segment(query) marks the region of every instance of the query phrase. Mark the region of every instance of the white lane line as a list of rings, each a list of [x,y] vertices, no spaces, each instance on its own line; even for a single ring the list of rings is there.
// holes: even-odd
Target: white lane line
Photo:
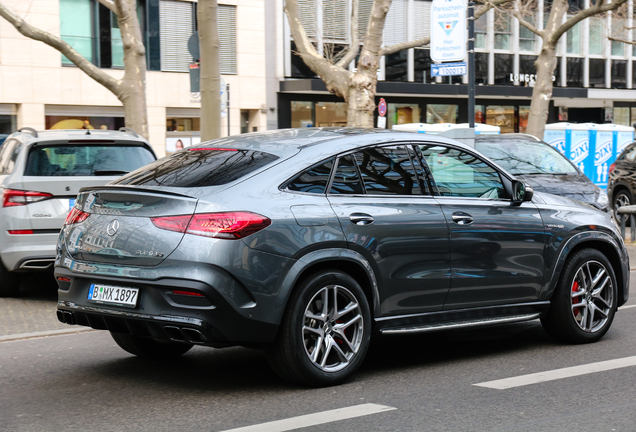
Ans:
[[[544,382],[566,378],[582,375],[605,371],[632,366],[636,366],[636,356],[629,357],[599,362],[536,373],[509,378],[474,384],[472,385],[501,390]]]
[[[635,308],[636,306],[636,305],[630,305],[626,306],[622,306],[617,310],[622,310],[626,309]]]
[[[91,331],[95,331],[91,328],[73,328],[71,329],[64,329],[47,331],[28,333],[17,334],[2,336],[0,336],[0,342],[12,341],[35,338],[61,335],[84,332]]]
[[[222,432],[281,432],[343,420],[358,417],[394,410],[398,408],[369,403],[365,404],[304,415],[276,421],[238,428],[224,431]]]

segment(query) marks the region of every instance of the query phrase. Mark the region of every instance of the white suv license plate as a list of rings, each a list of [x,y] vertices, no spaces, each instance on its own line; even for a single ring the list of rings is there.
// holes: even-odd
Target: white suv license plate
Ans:
[[[139,292],[139,288],[122,287],[96,284],[91,284],[88,294],[88,301],[105,304],[109,304],[130,307],[136,307]]]

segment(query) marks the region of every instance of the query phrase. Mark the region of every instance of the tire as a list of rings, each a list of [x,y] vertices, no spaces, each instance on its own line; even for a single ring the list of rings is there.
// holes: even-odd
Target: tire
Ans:
[[[546,331],[556,339],[562,342],[576,344],[595,342],[605,335],[610,327],[614,318],[617,305],[617,288],[615,274],[608,259],[599,250],[589,248],[578,251],[566,262],[562,275],[553,296],[550,309],[541,321]]]
[[[0,260],[0,297],[14,297],[18,295],[20,286],[20,275],[12,272],[8,271],[2,262]]]
[[[274,346],[268,350],[268,361],[277,374],[288,381],[316,387],[335,385],[347,380],[360,366],[368,350],[371,330],[371,314],[365,294],[359,284],[349,274],[336,270],[326,270],[314,274],[302,280],[296,287],[290,299]]]
[[[187,352],[192,348],[192,344],[173,342],[161,342],[153,339],[132,335],[127,333],[111,332],[111,336],[120,347],[131,354],[150,359],[162,360],[175,358]]]
[[[619,216],[617,212],[619,208],[623,206],[632,204],[632,198],[630,192],[624,189],[622,189],[614,194],[613,199],[612,206],[614,214],[614,218],[620,227],[620,221]],[[629,217],[626,221],[626,226],[630,226],[630,222]]]

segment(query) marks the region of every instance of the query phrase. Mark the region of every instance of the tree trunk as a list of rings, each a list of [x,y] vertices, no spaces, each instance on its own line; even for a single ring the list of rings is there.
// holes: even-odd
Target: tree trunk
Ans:
[[[199,0],[197,11],[200,52],[200,82],[201,104],[201,140],[206,141],[220,137],[221,126],[220,70],[220,43],[217,20],[218,16],[218,9],[217,0]]]
[[[123,104],[125,117],[125,125],[144,137],[148,140],[149,136],[147,117],[146,84],[146,53],[138,20],[135,0],[119,0],[116,4],[119,24],[121,31],[124,53],[125,74],[119,85],[117,96]]]
[[[537,72],[535,85],[533,89],[528,124],[526,132],[540,139],[543,139],[545,127],[548,118],[549,110],[549,105],[552,97],[553,85],[553,74],[557,66],[556,50],[554,46],[544,45],[538,58],[535,64]]]
[[[352,127],[373,128],[374,111],[376,107],[374,97],[376,92],[377,80],[375,74],[371,74],[371,70],[367,69],[360,69],[351,79],[349,85],[349,93],[345,99],[348,103],[347,126]]]

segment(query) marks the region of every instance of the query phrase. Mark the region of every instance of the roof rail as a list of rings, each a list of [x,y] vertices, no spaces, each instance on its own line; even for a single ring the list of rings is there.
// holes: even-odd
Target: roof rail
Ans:
[[[125,127],[120,127],[119,130],[121,132],[127,132],[133,135],[138,138],[139,136],[133,129]]]
[[[38,134],[36,130],[30,127],[23,127],[18,130],[20,132],[27,132],[34,136],[36,138],[38,138]]]

